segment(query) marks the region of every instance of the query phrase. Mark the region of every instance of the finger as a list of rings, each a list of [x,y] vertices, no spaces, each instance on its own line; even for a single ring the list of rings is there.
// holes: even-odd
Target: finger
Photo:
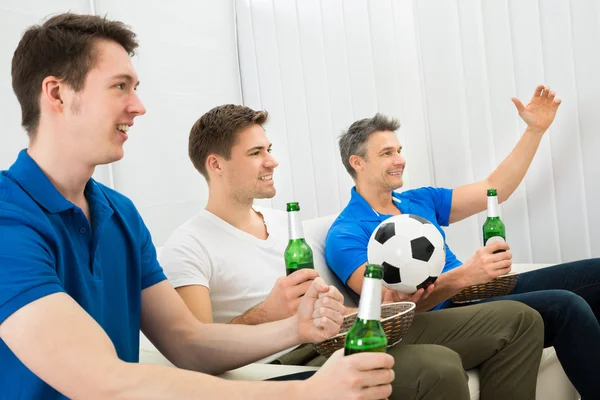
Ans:
[[[512,100],[516,107],[519,113],[521,113],[525,111],[525,108],[521,101],[517,98],[514,97],[510,100]]]
[[[339,290],[335,287],[331,285],[330,285],[328,291],[319,293],[319,299],[323,298],[324,297],[328,297],[339,302],[343,304],[344,300],[344,297]]]
[[[364,388],[370,387],[374,388],[378,386],[387,385],[394,381],[395,375],[393,369],[374,369],[369,371],[364,371],[360,373],[361,386],[366,387]],[[374,398],[378,399],[384,398],[381,396]]]
[[[495,274],[498,270],[508,269],[506,268],[511,268],[512,264],[512,260],[504,260],[496,262],[494,262],[490,267],[492,268],[490,269],[494,271]]]
[[[304,296],[308,289],[311,285],[313,282],[313,280],[309,280],[298,284],[288,289],[289,291],[290,298],[296,298]]]
[[[424,289],[418,289],[417,292],[414,293],[409,301],[416,303],[419,301],[424,293]]]
[[[550,88],[548,86],[544,86],[543,93],[542,91],[542,96],[544,99],[545,101],[548,97],[550,92]]]
[[[412,301],[412,297],[414,296],[414,293],[412,294],[405,293],[394,290],[390,290],[393,292],[394,292],[394,300],[395,302],[408,301]]]
[[[363,352],[347,356],[348,360],[355,369],[362,371],[368,371],[381,368],[386,369],[391,369],[394,364],[394,358],[390,355],[386,353],[374,352]]]
[[[311,284],[305,293],[305,297],[314,298],[315,300],[318,299],[318,294],[322,292],[325,292],[329,290],[329,286],[325,284],[325,283],[322,278],[318,277],[311,282]]]
[[[553,102],[553,106],[554,104],[557,109],[558,107],[562,102],[563,101],[559,98],[554,98]]]
[[[541,85],[538,85],[535,90],[534,93],[532,100],[537,97],[541,96],[545,87],[542,83]]]
[[[550,91],[548,96],[548,100],[551,101],[553,101],[555,99],[555,95],[556,95],[554,91]]]
[[[315,340],[315,342],[321,341],[325,339],[331,338],[339,333],[341,327],[341,323],[337,323],[330,319],[326,317],[320,317],[313,320],[313,325],[322,331],[320,334],[321,337]]]
[[[429,297],[432,293],[434,288],[434,284],[430,284],[425,290],[422,296],[421,295],[421,300],[423,300]]]
[[[512,252],[509,250],[501,252],[500,252],[493,254],[489,257],[492,262],[498,262],[506,260],[511,260],[512,258]]]
[[[318,272],[316,270],[307,268],[303,268],[296,271],[284,278],[289,285],[296,285],[300,283],[308,280],[312,280],[319,276]]]
[[[341,326],[344,320],[343,316],[343,312],[339,310],[325,307],[319,307],[314,310],[312,315],[313,319],[326,318],[330,320],[335,324]]]
[[[370,400],[388,399],[392,392],[392,384],[386,384],[382,385],[367,387],[363,388],[361,392],[361,399]]]
[[[495,271],[497,274],[497,276],[502,276],[510,273],[512,269],[512,264],[505,268],[500,268]]]
[[[343,316],[346,309],[344,305],[338,301],[330,298],[323,298],[315,302],[314,308],[313,317],[317,317],[320,316],[319,312],[323,309],[327,309],[332,311],[338,313]]]
[[[493,240],[495,241],[489,241],[487,242],[485,247],[487,251],[492,253],[499,250],[503,250],[507,251],[511,248],[510,247],[507,242],[499,240],[497,241]]]

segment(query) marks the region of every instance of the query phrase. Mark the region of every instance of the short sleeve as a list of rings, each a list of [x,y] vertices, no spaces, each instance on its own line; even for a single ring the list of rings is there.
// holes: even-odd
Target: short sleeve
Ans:
[[[340,279],[345,285],[351,275],[362,265],[368,261],[367,253],[367,249],[370,236],[361,225],[359,221],[339,220],[333,224],[328,233],[326,241],[325,251],[326,261],[329,267]]]
[[[451,211],[452,201],[452,189],[442,188],[425,187],[410,191],[411,195],[411,198],[420,200],[421,204],[426,204],[434,210],[437,223],[441,226],[448,226]]]
[[[190,231],[180,228],[169,238],[162,249],[160,259],[161,264],[169,281],[175,288],[184,286],[195,285],[201,285],[210,288],[209,284],[213,273],[207,251],[201,242],[201,238]]]
[[[167,279],[157,259],[156,249],[152,241],[151,234],[142,220],[141,225],[142,230],[141,237],[142,254],[141,257],[141,289],[143,290],[160,282]]]
[[[52,250],[50,234],[39,227],[45,225],[42,221],[24,211],[7,204],[0,204],[0,324],[7,318],[22,307],[47,295],[64,291],[56,272],[56,261]]]

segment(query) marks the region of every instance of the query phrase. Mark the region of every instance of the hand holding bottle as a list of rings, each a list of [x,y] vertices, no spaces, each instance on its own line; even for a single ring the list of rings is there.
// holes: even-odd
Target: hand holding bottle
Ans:
[[[273,288],[265,300],[258,306],[265,315],[267,321],[275,321],[287,318],[296,314],[302,298],[305,294],[315,278],[319,276],[318,271],[311,269],[301,269],[288,276],[278,278]]]
[[[512,253],[509,251],[510,247],[506,242],[500,241],[495,242],[488,242],[486,246],[479,248],[472,257],[459,267],[462,272],[462,281],[461,286],[464,287],[488,282],[497,277],[511,272],[512,260]]]
[[[395,378],[393,369],[394,359],[391,355],[384,353],[362,353],[344,357],[342,348],[334,353],[322,367],[317,371],[315,375],[306,381],[306,398],[313,400],[342,399],[355,399],[376,400],[389,398],[392,392],[391,383]]]

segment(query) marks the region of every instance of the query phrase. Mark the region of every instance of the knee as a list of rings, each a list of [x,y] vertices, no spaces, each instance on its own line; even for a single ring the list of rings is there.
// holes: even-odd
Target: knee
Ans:
[[[548,290],[543,293],[552,300],[552,307],[559,315],[570,314],[586,315],[592,316],[594,315],[592,309],[585,299],[577,294],[567,290]]]
[[[463,367],[460,355],[454,351],[446,347],[437,345],[428,345],[427,350],[423,353],[422,364],[423,369],[420,375],[419,382],[421,386],[432,388],[436,386],[441,386],[452,392],[456,386],[463,386],[468,383],[468,377]]]
[[[498,316],[506,321],[514,321],[518,320],[520,326],[522,326],[527,330],[533,331],[542,335],[544,328],[544,322],[540,313],[531,307],[523,303],[516,301],[497,301],[499,302],[490,303],[496,305],[495,315]]]

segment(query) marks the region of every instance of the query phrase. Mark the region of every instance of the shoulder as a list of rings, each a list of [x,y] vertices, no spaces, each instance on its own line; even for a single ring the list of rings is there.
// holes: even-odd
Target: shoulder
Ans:
[[[351,238],[366,240],[368,241],[371,233],[367,225],[362,221],[356,218],[345,209],[336,219],[331,226],[328,232],[326,242],[326,247],[333,245],[337,242]]]
[[[411,201],[422,202],[435,203],[439,201],[444,199],[449,196],[451,198],[452,193],[451,189],[444,188],[424,187],[419,188],[407,190],[400,193],[393,192],[393,196],[398,199],[407,199]]]
[[[135,211],[137,214],[137,210],[132,200],[123,194],[97,181],[92,180],[92,182],[104,195],[109,202],[119,210],[126,211]]]
[[[173,251],[186,253],[202,251],[205,247],[209,246],[209,242],[220,236],[220,228],[209,221],[204,210],[191,218],[175,229],[165,243],[162,250],[162,255],[168,256]]]

